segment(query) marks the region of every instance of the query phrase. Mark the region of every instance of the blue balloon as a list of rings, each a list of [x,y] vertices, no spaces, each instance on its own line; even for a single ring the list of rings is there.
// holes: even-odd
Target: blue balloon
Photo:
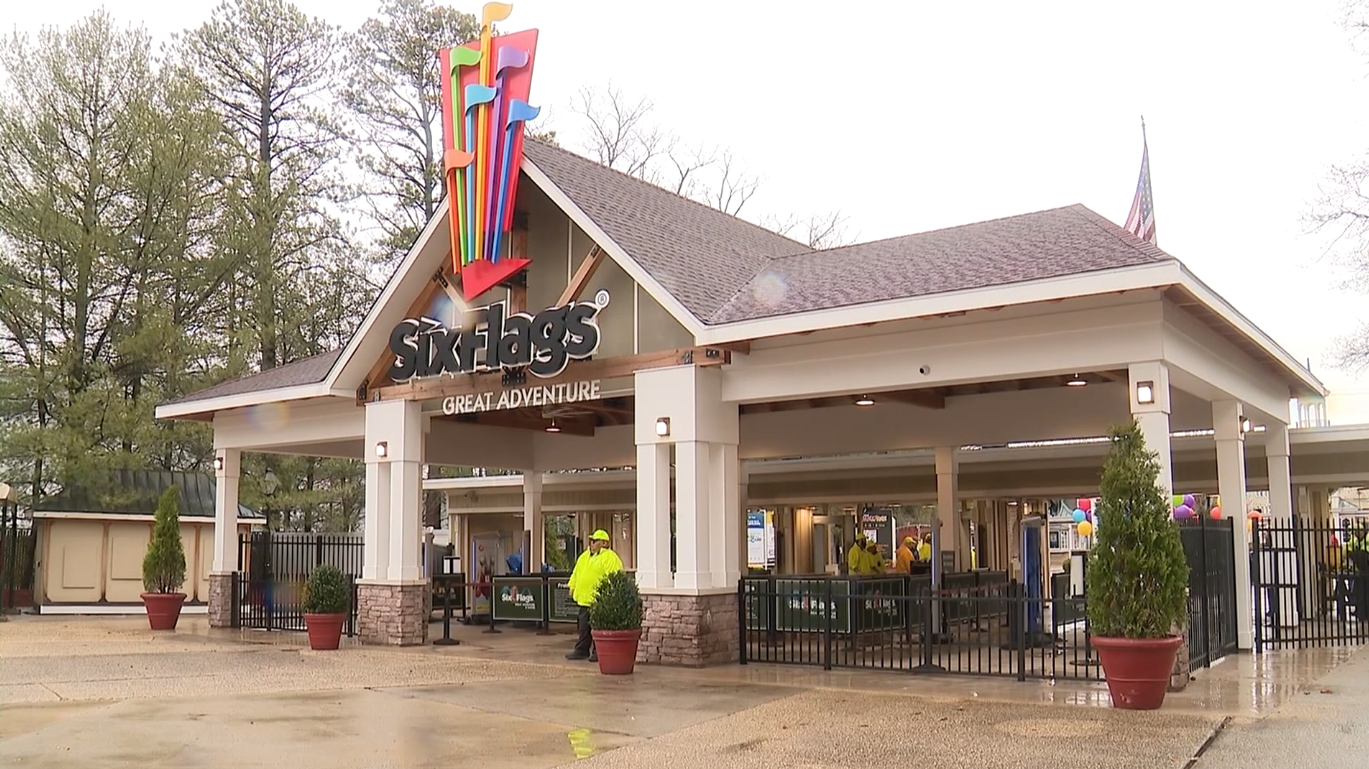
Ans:
[[[1072,516],[1075,523],[1080,523],[1086,520],[1087,514],[1081,509],[1075,509]]]

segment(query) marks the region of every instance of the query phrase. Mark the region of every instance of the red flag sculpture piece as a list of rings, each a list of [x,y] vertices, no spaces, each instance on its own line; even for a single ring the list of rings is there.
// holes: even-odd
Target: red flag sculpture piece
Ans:
[[[522,151],[525,122],[535,119],[540,109],[528,104],[538,32],[531,30],[493,37],[492,24],[509,18],[513,6],[492,1],[483,7],[480,39],[464,46],[441,51],[443,124],[444,132],[444,169],[449,198],[453,270],[459,276],[464,296],[469,301],[511,278],[531,262],[525,254],[503,253],[513,242],[506,236],[511,225]]]

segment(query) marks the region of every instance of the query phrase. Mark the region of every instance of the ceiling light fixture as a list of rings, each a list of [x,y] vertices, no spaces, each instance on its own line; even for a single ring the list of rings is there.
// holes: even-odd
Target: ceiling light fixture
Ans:
[[[550,422],[550,425],[545,428],[545,431],[549,433],[557,433],[561,432],[561,428],[558,427],[554,419]]]
[[[1075,374],[1073,379],[1072,379],[1067,382],[1067,386],[1074,387],[1081,387],[1085,386],[1089,383],[1077,374]]]
[[[855,401],[855,406],[866,407],[871,406],[875,404],[875,400],[867,395],[863,395]]]

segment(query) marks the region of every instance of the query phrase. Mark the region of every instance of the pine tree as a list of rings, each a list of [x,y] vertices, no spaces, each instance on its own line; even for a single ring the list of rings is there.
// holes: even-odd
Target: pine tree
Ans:
[[[152,536],[143,563],[143,580],[145,590],[150,593],[178,593],[186,580],[186,563],[182,542],[178,514],[179,489],[173,485],[162,494],[158,504]]]
[[[1101,478],[1097,541],[1089,557],[1086,581],[1087,611],[1093,635],[1109,638],[1160,638],[1170,636],[1187,611],[1185,591],[1188,583],[1188,567],[1178,529],[1171,519],[1169,500],[1157,484],[1160,467],[1156,454],[1147,449],[1139,425],[1133,420],[1129,425],[1114,427],[1110,433],[1112,445]]]

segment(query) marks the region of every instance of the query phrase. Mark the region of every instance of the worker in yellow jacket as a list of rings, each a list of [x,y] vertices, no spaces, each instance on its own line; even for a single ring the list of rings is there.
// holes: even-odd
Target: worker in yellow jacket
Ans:
[[[865,573],[865,548],[867,540],[864,534],[857,534],[855,541],[848,551],[847,557],[848,573],[851,575],[859,575]]]
[[[581,553],[567,583],[572,598],[579,607],[577,622],[578,637],[574,650],[565,656],[571,660],[586,659],[597,662],[597,652],[594,648],[589,620],[589,608],[595,601],[601,583],[608,575],[623,570],[622,560],[609,546],[609,534],[600,528],[591,535],[589,549]]]
[[[912,564],[916,559],[914,549],[917,543],[916,539],[911,536],[906,536],[901,545],[896,551],[895,564],[895,572],[902,574],[906,574],[910,573]]]
[[[918,549],[918,556],[920,561],[930,563],[932,556],[932,537],[930,532],[923,534],[923,540]]]

